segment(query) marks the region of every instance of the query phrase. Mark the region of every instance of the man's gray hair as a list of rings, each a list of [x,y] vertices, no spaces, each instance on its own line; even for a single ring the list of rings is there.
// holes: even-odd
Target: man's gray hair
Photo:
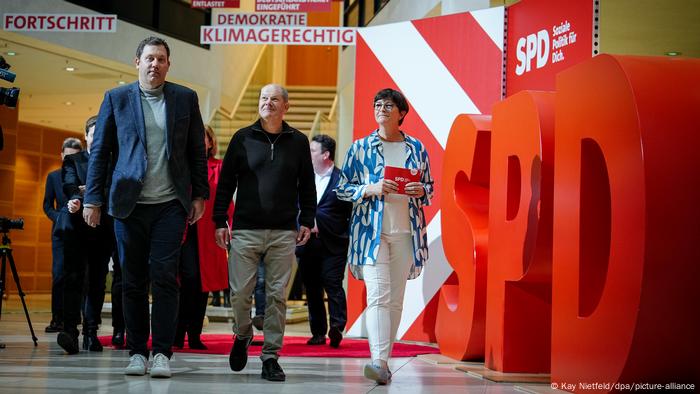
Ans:
[[[289,101],[289,97],[288,90],[284,87],[282,85],[276,84],[272,83],[274,84],[268,84],[262,87],[260,91],[262,94],[262,90],[266,87],[270,86],[279,89],[283,98],[284,102],[288,102]]]

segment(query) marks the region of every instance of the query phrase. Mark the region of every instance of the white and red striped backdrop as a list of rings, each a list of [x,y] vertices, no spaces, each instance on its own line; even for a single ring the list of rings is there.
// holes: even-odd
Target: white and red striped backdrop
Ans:
[[[504,18],[503,6],[472,12],[378,26],[360,30],[357,39],[354,128],[354,139],[365,136],[377,127],[372,112],[373,97],[378,90],[389,87],[402,91],[409,101],[410,111],[402,126],[402,130],[420,139],[429,151],[433,176],[436,180],[436,191],[432,205],[426,209],[430,250],[430,259],[420,278],[408,282],[405,295],[403,315],[397,338],[435,342],[434,330],[438,291],[453,271],[445,258],[441,241],[440,202],[442,159],[449,132],[455,117],[460,114],[490,114],[492,105],[501,98]],[[366,304],[363,283],[350,278],[348,288],[348,336],[366,336],[363,315]]]

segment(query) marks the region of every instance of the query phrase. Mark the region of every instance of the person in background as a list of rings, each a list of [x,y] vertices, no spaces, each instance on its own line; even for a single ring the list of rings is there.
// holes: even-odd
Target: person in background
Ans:
[[[86,150],[64,157],[62,169],[63,190],[68,198],[66,206],[70,214],[63,230],[64,238],[64,263],[65,285],[63,294],[64,300],[64,329],[57,335],[57,343],[69,354],[79,353],[77,325],[81,322],[81,307],[84,299],[83,320],[83,350],[102,351],[103,347],[97,337],[97,331],[101,322],[101,313],[105,296],[105,286],[109,261],[115,245],[112,218],[107,215],[102,217],[98,228],[89,227],[82,219],[83,197],[87,177],[88,163],[92,150],[93,140],[97,117],[93,116],[87,120],[85,127]],[[84,285],[88,286],[83,294]]]
[[[211,292],[212,299],[209,305],[216,307],[222,307],[222,302],[221,300],[223,296],[223,307],[227,308],[231,308],[230,301],[230,289],[227,287],[223,289],[217,290]]]
[[[106,91],[99,113],[93,150],[90,158],[83,216],[88,226],[97,227],[103,214],[112,216],[123,277],[124,312],[130,360],[124,371],[126,375],[144,376],[148,371],[149,350],[147,344],[151,331],[153,360],[150,377],[171,378],[170,360],[176,328],[179,292],[177,279],[180,250],[187,223],[195,223],[203,214],[205,201],[209,196],[203,126],[196,91],[165,80],[170,66],[170,48],[162,38],[148,37],[139,43],[134,61],[139,81]],[[113,185],[107,198],[102,194],[106,183],[111,177]],[[152,315],[149,310],[149,288],[152,293]]]
[[[52,221],[52,277],[51,306],[52,318],[49,324],[45,329],[45,333],[55,333],[63,330],[63,291],[64,285],[63,262],[63,244],[63,235],[56,232],[56,224],[60,215],[67,213],[67,198],[63,191],[61,175],[61,169],[57,169],[49,173],[46,180],[44,197],[43,202],[43,209],[46,216]],[[66,156],[82,151],[82,144],[78,138],[70,137],[63,141],[61,152],[61,161]]]
[[[241,371],[247,363],[247,350],[253,338],[251,311],[253,291],[261,258],[265,267],[266,305],[264,321],[264,341],[261,357],[263,364],[261,377],[271,381],[283,381],[287,378],[277,360],[283,342],[286,314],[286,287],[290,279],[296,245],[307,243],[312,227],[316,209],[314,178],[307,136],[283,122],[289,107],[288,92],[281,85],[269,84],[261,89],[259,100],[259,120],[253,124],[237,131],[231,140],[224,159],[215,201],[213,218],[217,226],[216,234],[217,244],[224,249],[230,246],[229,275],[232,292],[232,306],[235,318],[234,330],[236,337],[228,360],[232,371]],[[228,206],[233,195],[237,190],[235,208],[231,231],[226,224]]]
[[[353,204],[337,199],[336,190],[340,177],[340,171],[334,164],[336,142],[330,136],[321,134],[313,137],[310,146],[311,157],[315,175],[316,197],[317,205],[315,223],[309,243],[299,248],[299,267],[306,292],[309,315],[309,321],[312,337],[306,343],[310,345],[322,345],[326,343],[326,332],[330,340],[330,346],[335,348],[339,347],[347,319],[347,307],[343,283],[347,258],[349,220]],[[330,330],[326,315],[326,308],[324,304],[324,289],[328,299],[328,314],[330,318]]]
[[[225,250],[217,247],[213,235],[215,228],[214,223],[211,218],[213,211],[213,199],[205,201],[204,216],[196,223],[189,225],[181,252],[180,267],[180,288],[178,321],[174,344],[178,348],[184,348],[185,333],[187,334],[189,349],[207,349],[206,345],[201,341],[201,335],[209,291],[228,287],[228,263]],[[208,179],[210,194],[215,195],[221,170],[222,161],[216,158],[218,147],[215,134],[211,126],[205,125],[205,146],[207,157]],[[229,221],[233,210],[233,205],[231,201],[227,214]]]
[[[264,329],[264,320],[266,304],[265,283],[265,273],[264,262],[261,260],[257,273],[256,279],[256,283],[253,294],[255,306],[255,313],[252,319],[252,323],[255,328],[261,331]]]
[[[408,102],[400,91],[385,88],[375,95],[373,103],[374,115],[378,128],[365,137],[355,141],[346,154],[337,191],[338,198],[353,202],[353,211],[351,219],[348,258],[351,273],[358,279],[364,280],[367,292],[367,305],[365,316],[372,361],[364,366],[364,377],[385,385],[391,378],[388,362],[401,318],[406,280],[418,277],[428,257],[427,231],[423,207],[430,204],[433,192],[433,179],[431,175],[428,154],[423,143],[400,130],[400,126],[409,110]],[[418,171],[420,175],[420,181],[405,184],[405,193],[399,194],[398,182],[383,178],[386,166],[398,167]]]

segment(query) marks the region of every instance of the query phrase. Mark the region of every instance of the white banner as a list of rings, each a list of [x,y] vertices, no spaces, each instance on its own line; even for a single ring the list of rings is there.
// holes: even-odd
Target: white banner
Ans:
[[[263,26],[265,25],[272,26],[307,26],[307,13],[221,13],[216,16],[215,25],[222,25]]]
[[[200,44],[270,44],[293,45],[355,45],[356,28],[338,27],[264,27],[242,26],[202,26],[200,30]]]
[[[54,31],[77,32],[116,32],[117,19],[117,15],[87,14],[3,14],[3,29],[7,31]]]

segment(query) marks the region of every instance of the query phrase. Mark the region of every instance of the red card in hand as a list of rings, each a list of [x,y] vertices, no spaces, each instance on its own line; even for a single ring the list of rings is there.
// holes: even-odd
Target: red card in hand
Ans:
[[[390,166],[386,166],[384,175],[385,179],[393,180],[399,184],[398,193],[402,194],[406,194],[405,187],[407,183],[420,181],[420,171],[417,169],[409,169]]]

